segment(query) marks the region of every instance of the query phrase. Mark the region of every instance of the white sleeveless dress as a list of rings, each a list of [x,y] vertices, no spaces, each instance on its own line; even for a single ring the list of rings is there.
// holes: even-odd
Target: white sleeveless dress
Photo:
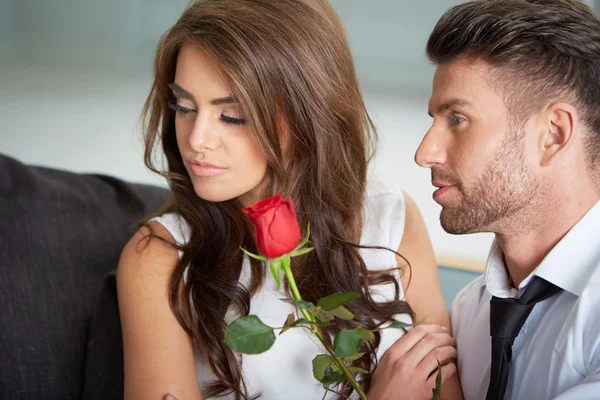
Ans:
[[[323,398],[324,388],[312,375],[312,361],[315,356],[325,353],[317,339],[308,334],[305,329],[290,329],[280,336],[276,330],[276,341],[271,348],[263,354],[242,356],[244,378],[251,394],[262,392],[261,399],[270,400],[288,399],[293,400],[319,400]],[[364,225],[361,240],[361,245],[381,246],[397,250],[403,235],[405,220],[405,203],[402,191],[398,187],[371,180],[368,186],[365,200]],[[270,274],[266,274],[267,278],[262,287],[251,299],[250,314],[258,316],[265,324],[275,327],[282,326],[288,314],[296,310],[292,306],[279,300],[285,296],[277,288]],[[154,219],[166,228],[177,243],[184,244],[189,240],[190,230],[185,220],[176,214],[166,214]],[[361,249],[360,252],[368,268],[372,270],[390,269],[398,266],[393,252],[383,250]],[[398,329],[387,329],[382,331],[382,339],[378,351],[379,360],[390,346],[403,335],[403,331]],[[209,367],[197,351],[196,362],[198,378],[202,388],[216,377]],[[374,300],[392,299],[394,292],[392,285],[373,287]],[[246,287],[249,283],[250,273],[249,260],[244,259],[240,280]],[[413,323],[409,315],[397,315],[395,319],[409,323]],[[238,316],[231,312],[226,317],[229,323]],[[329,393],[327,399],[335,398],[335,394]],[[230,399],[234,396],[221,396],[222,399]],[[401,291],[401,298],[405,297]]]

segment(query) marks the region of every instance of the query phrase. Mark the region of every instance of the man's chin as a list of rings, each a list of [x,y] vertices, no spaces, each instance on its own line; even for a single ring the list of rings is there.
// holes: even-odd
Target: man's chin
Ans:
[[[482,232],[480,225],[477,221],[462,210],[443,208],[440,217],[440,223],[445,232],[450,234],[459,235]]]

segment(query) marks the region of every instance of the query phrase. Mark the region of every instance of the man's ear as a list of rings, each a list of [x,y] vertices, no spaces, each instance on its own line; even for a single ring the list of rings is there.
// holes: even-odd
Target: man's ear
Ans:
[[[579,122],[578,115],[574,107],[567,103],[556,103],[547,107],[542,117],[542,132],[540,136],[539,146],[541,165],[546,166],[550,165],[555,160],[570,149],[576,141],[579,128]]]

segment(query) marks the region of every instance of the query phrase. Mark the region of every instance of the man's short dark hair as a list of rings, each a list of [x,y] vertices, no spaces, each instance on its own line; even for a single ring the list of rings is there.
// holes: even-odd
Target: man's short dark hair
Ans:
[[[589,131],[587,145],[589,162],[595,166],[600,163],[600,20],[587,5],[575,0],[477,0],[451,7],[438,21],[427,43],[427,55],[432,62],[438,65],[464,57],[483,60],[497,69],[491,81],[501,93],[514,121],[522,123],[533,113],[545,105],[558,101],[566,101],[576,107],[582,121]]]

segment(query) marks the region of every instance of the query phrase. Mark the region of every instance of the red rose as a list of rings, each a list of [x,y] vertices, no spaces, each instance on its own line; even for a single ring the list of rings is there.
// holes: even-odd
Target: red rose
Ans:
[[[280,257],[294,250],[301,241],[300,230],[296,215],[294,204],[292,199],[283,200],[280,192],[273,197],[265,199],[250,207],[244,208],[243,211],[248,217],[255,228],[257,245],[261,254],[272,259]]]

